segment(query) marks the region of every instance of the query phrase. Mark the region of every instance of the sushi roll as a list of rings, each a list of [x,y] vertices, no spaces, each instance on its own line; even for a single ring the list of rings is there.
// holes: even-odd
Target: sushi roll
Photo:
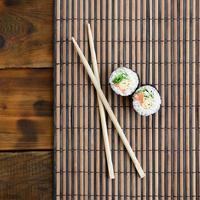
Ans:
[[[113,91],[117,94],[123,96],[128,96],[132,94],[136,89],[139,83],[139,79],[137,74],[135,72],[128,68],[124,67],[121,67],[112,72],[112,73],[109,79],[109,82]]]
[[[137,113],[138,113],[143,116],[147,116],[151,115],[155,113],[159,110],[161,103],[161,98],[157,90],[153,87],[149,85],[145,85],[137,89],[133,96],[133,107]]]

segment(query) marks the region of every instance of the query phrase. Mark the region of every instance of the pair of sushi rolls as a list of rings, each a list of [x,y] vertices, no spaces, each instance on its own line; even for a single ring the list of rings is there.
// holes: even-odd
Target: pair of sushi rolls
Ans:
[[[135,72],[128,68],[124,67],[121,67],[112,72],[112,73],[109,79],[109,82],[113,91],[117,94],[123,96],[128,96],[132,94],[136,89],[138,87],[139,81],[138,75]]]
[[[133,96],[133,107],[137,113],[138,113],[143,116],[147,116],[151,115],[155,113],[159,110],[161,103],[161,99],[159,94],[157,90],[153,87],[149,85],[145,85],[137,89]]]

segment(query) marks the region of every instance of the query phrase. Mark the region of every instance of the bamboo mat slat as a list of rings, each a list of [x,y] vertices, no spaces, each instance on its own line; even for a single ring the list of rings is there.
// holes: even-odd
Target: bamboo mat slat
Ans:
[[[54,8],[54,131],[54,199],[58,200],[63,199],[96,199],[100,200],[115,199],[200,199],[200,135],[199,131],[200,125],[200,77],[200,60],[200,39],[199,35],[200,27],[200,2],[196,0],[113,0],[54,0]],[[103,90],[146,174],[145,178],[140,179],[122,143],[116,133],[115,129],[108,116],[106,116],[110,143],[115,174],[115,180],[109,180],[107,169],[96,94],[91,82],[72,44],[71,37],[75,37],[90,64],[91,64],[87,31],[87,22],[91,25],[99,68],[101,85]],[[111,72],[119,66],[126,66],[136,71],[140,78],[140,85],[151,84],[157,88],[162,98],[162,105],[158,113],[149,117],[142,117],[135,113],[132,107],[131,98],[122,98],[113,93],[108,83]]]

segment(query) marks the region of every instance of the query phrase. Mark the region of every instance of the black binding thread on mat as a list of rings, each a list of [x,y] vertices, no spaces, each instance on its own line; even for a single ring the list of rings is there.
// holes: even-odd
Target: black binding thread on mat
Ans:
[[[149,3],[150,4],[149,0],[146,0],[146,84],[148,84],[150,79],[150,62],[149,64],[150,58],[150,7]],[[149,137],[149,126],[150,118],[153,116],[148,116],[150,117],[146,117],[146,151],[146,185],[146,197],[148,200],[149,196],[150,183],[149,170]]]
[[[135,25],[135,39],[134,37],[135,41],[135,67],[137,74],[138,72],[137,56],[138,50],[138,41],[137,43],[138,39],[137,32],[138,27],[137,22],[137,12],[138,14],[137,9],[138,1],[136,0],[135,3],[135,20],[136,18]],[[138,145],[137,141],[138,135],[138,116],[136,112],[135,113],[135,138],[134,136],[135,140],[135,152],[137,159],[138,157]],[[138,192],[138,181],[136,173],[137,173],[136,168],[134,172],[135,178],[135,192],[136,200],[137,200]],[[131,129],[131,133],[132,135],[132,131]],[[131,31],[132,33],[132,30]]]
[[[63,6],[63,2],[64,1],[60,0],[60,15],[61,13],[60,20],[60,198],[63,199],[63,13],[64,11]]]
[[[178,97],[180,97],[180,0],[178,0],[177,3],[177,56],[178,64],[177,69],[178,83],[177,87],[178,91]],[[180,166],[180,114],[179,116],[180,110],[180,103],[178,100],[178,110],[177,114],[178,120],[178,128],[177,132],[178,146],[177,165],[177,196],[180,197]]]
[[[83,130],[88,128],[78,127],[68,127],[68,129],[73,129],[71,128],[76,129],[80,129]],[[139,129],[145,130],[143,129],[147,130],[146,129],[145,127],[140,127],[142,128],[136,128]],[[161,130],[166,129],[164,127],[160,127],[160,128]],[[125,127],[127,128],[123,128],[126,129],[131,129],[131,127]],[[156,131],[157,129],[158,131],[159,127],[155,127]],[[108,127],[108,129],[111,129],[113,127]],[[94,129],[94,127],[91,127],[91,129]],[[171,129],[169,126],[167,129]],[[183,130],[183,128],[180,128],[180,130]],[[174,128],[176,130],[179,128]],[[100,129],[100,127],[96,128],[99,129]],[[191,128],[194,129],[195,129],[195,127]],[[186,129],[190,129],[188,128],[190,127],[186,128]],[[135,129],[133,128],[132,128],[133,130]]]
[[[196,31],[195,35],[196,45],[195,51],[196,51],[195,57],[196,65],[196,76],[195,78],[196,82],[196,86],[195,90],[196,96],[195,105],[197,106],[195,112],[196,113],[195,116],[196,137],[195,136],[196,142],[196,152],[197,150],[196,157],[196,196],[199,197],[200,197],[199,182],[199,172],[200,174],[199,164],[198,159],[199,161],[199,151],[198,153],[199,145],[199,110],[197,105],[199,105],[199,86],[198,88],[199,80],[199,45],[199,41],[198,43],[199,35],[199,2],[200,1],[196,0]]]
[[[86,72],[84,68],[83,69],[83,81],[84,85],[83,90],[83,122],[84,132],[83,130],[84,135],[86,135],[85,122],[85,113],[86,107],[85,109],[86,104],[85,100],[86,98],[85,89],[86,91],[85,84],[85,76],[86,78],[85,74]],[[86,33],[85,35],[86,31],[84,26],[85,24],[85,11],[86,7],[85,0],[83,0],[83,20],[84,18],[83,23],[83,37],[85,40]],[[85,182],[86,178],[84,174],[83,178],[84,188],[83,186],[84,192],[85,194]],[[85,55],[86,48],[85,41],[83,44],[83,52]],[[83,157],[84,165],[83,169],[85,169],[85,154],[83,154]],[[85,139],[83,139],[83,146],[85,146]]]
[[[110,62],[107,62],[107,65],[108,64],[112,64],[116,65],[120,64],[118,65],[121,66],[123,65],[123,62],[117,63],[119,62],[116,63],[112,62],[114,63]],[[138,62],[134,64],[140,65],[141,64],[141,65],[146,64],[146,62],[142,62],[142,64],[141,62]],[[155,64],[165,64],[164,62],[159,62],[161,63],[155,62],[154,63]],[[62,63],[65,64],[72,64],[71,62],[66,62],[68,63]],[[126,62],[125,65],[129,65],[129,62]],[[102,63],[104,66],[106,63],[106,62],[103,62]],[[171,62],[167,62],[166,64],[172,64],[171,63]],[[154,62],[147,62],[150,64],[154,64],[152,63]],[[78,64],[79,63],[74,62],[73,64]],[[173,62],[173,64],[177,64],[177,62]],[[188,62],[186,62],[186,64],[191,64]],[[180,62],[180,64],[183,64],[183,62]],[[192,62],[192,64],[193,64],[197,62]],[[196,63],[198,64],[200,64],[200,62]],[[154,42],[156,42],[155,39]],[[88,42],[86,41],[85,41],[86,43]],[[58,62],[57,64],[59,64]],[[163,85],[162,83],[161,85]]]
[[[100,5],[100,20],[101,20],[100,23],[100,41],[102,41],[103,39],[102,32],[103,34],[103,21],[101,19],[103,19],[103,4],[101,0]],[[100,150],[101,148],[100,155],[100,170],[102,173],[103,169],[103,164],[102,166],[103,158],[103,146],[102,144],[103,140],[101,136],[100,138]],[[102,67],[102,63],[103,55],[102,57],[103,51],[103,49],[102,42],[100,42],[100,63]],[[103,176],[101,172],[100,177],[100,194],[104,193],[103,192],[103,185],[102,187],[103,181]],[[100,71],[101,82],[102,84],[103,76],[103,71],[101,66]],[[99,198],[102,199],[102,197]]]
[[[124,178],[123,176],[124,181],[123,185],[124,189],[124,197],[126,200],[127,196],[127,184],[126,179],[127,181],[127,175],[126,171],[127,167],[127,162],[128,158],[127,154],[124,153],[127,153],[125,148],[123,144],[123,151],[124,149],[123,155],[123,159],[124,165],[123,163],[124,173]],[[126,58],[126,43],[124,42],[126,39],[126,21],[123,21],[123,66],[125,66]],[[123,127],[125,127],[126,121],[126,109],[127,108],[123,109]],[[126,3],[127,2],[123,3],[123,17],[125,20],[126,16]],[[123,105],[126,105],[126,98],[123,98]],[[124,132],[126,135],[127,138],[127,134]],[[129,67],[130,69],[130,66],[126,66]]]
[[[129,23],[129,41],[131,41],[129,45],[129,67],[132,68],[133,68],[132,63],[132,20],[130,20]],[[133,170],[132,163],[130,158],[127,158],[128,162],[130,166],[130,178],[129,176],[130,182],[130,188],[132,188],[133,188],[133,179],[132,181]],[[132,104],[132,100],[133,99],[129,100],[129,117],[130,123],[129,121],[129,126],[132,127],[132,114],[135,114],[131,112],[133,112]],[[132,19],[132,1],[129,1],[129,18]],[[132,135],[133,134],[132,132],[132,128],[129,132],[130,138],[129,136],[130,140],[130,144],[133,149]],[[130,189],[130,196],[134,196],[133,195],[132,189]],[[135,70],[135,65],[134,68]],[[127,173],[126,174],[127,176]],[[127,199],[127,196],[126,197]]]
[[[171,127],[171,152],[172,150],[171,157],[172,155],[171,160],[171,194],[172,198],[174,197],[174,193],[175,193],[174,189],[174,185],[175,181],[174,176],[175,163],[174,160],[175,156],[174,149],[174,138],[175,128],[174,130],[175,124],[175,118],[174,120],[175,114],[175,109],[173,107],[175,104],[174,98],[175,94],[174,84],[175,80],[175,68],[173,63],[174,59],[174,22],[175,21],[171,20],[171,38],[172,42],[171,47],[171,76],[172,80],[171,85],[172,83],[171,98]],[[173,18],[174,14],[174,2],[175,1],[171,0],[171,18]]]
[[[117,198],[118,196],[118,199],[125,197],[123,195],[117,196],[119,195],[115,195],[113,196],[109,195],[108,197],[112,198],[111,197]],[[95,196],[105,199],[106,195],[104,194],[100,194]],[[73,198],[78,196],[78,194],[70,195],[72,194],[68,195],[67,196],[67,197],[71,197],[73,200]],[[171,198],[171,196],[169,196],[161,195],[161,198]],[[79,196],[83,197],[88,197],[88,195],[86,194],[83,194]],[[140,199],[141,199],[145,197],[144,195],[142,196],[136,196]],[[183,196],[174,196],[177,200],[179,197],[183,198]],[[92,194],[91,193],[90,198],[94,198],[94,196],[96,195]],[[131,198],[133,196],[127,195],[127,198]],[[160,196],[156,195],[154,196],[158,198]],[[200,197],[198,196],[194,196],[194,195],[191,197]],[[152,197],[152,195],[149,195],[149,197]],[[185,197],[189,197],[191,196],[187,196]]]
[[[91,21],[95,20],[100,21],[98,20],[105,21],[107,20],[112,21],[118,21],[122,22],[127,21],[139,21],[142,19],[133,20],[135,19],[130,20],[132,19],[121,19],[117,18],[113,19],[108,19],[104,18],[100,19],[97,19],[93,18],[95,19],[90,19]],[[83,21],[84,20],[83,18],[79,19],[76,17],[70,17],[72,18],[67,18],[63,20],[75,20],[73,21],[79,20]],[[166,20],[164,19],[166,18],[162,18],[158,19],[160,18],[155,18],[155,21],[161,20],[162,21]],[[172,21],[170,20],[175,21],[178,19],[176,18],[174,18],[170,19],[172,18],[167,18],[167,20]],[[200,18],[191,18],[194,20],[199,20]],[[191,19],[189,18],[185,18],[186,21],[188,21]],[[87,18],[85,18],[85,20],[90,20]],[[180,20],[183,20],[183,18],[180,18]],[[152,20],[152,18],[149,19]],[[144,18],[143,20],[145,20]]]
[[[89,148],[88,157],[88,173],[89,171],[88,176],[88,199],[91,199],[91,187],[90,189],[91,183],[91,172],[90,174],[91,168],[91,134],[94,134],[94,131],[91,131],[91,114],[92,110],[90,108],[92,101],[91,103],[91,94],[92,94],[91,90],[93,89],[92,86],[90,79],[89,81],[88,79],[88,95],[90,98],[88,98],[88,123],[89,121],[88,128],[88,150]],[[90,24],[91,20],[90,20],[91,18],[91,0],[88,0],[88,21]],[[91,63],[91,59],[89,46],[87,43],[88,53],[88,58],[87,58],[89,63]],[[86,34],[87,32],[87,26],[86,28]]]
[[[115,130],[113,123],[112,122],[111,128],[111,132],[112,136],[111,137],[112,139],[111,144],[113,145],[110,145],[112,158],[114,173],[115,171],[115,151],[112,150],[115,148],[115,138],[116,136],[114,132]],[[111,54],[111,69],[113,72],[114,68],[114,57],[115,53],[114,42],[113,43],[114,39],[115,23],[116,22],[112,21],[112,31],[111,29],[112,36],[113,36],[111,41],[112,41],[111,45],[112,49]],[[115,184],[116,176],[115,174],[115,178],[112,182],[112,200],[114,200],[115,190]],[[112,8],[113,6],[112,13],[112,18],[114,18],[115,14],[115,9],[116,1],[114,0],[112,0]],[[111,106],[113,111],[114,111],[114,105],[115,97],[114,99],[114,94],[112,91],[111,96],[111,101],[113,102]]]
[[[89,150],[88,149],[84,149],[84,148],[79,149],[75,148],[77,149],[71,149],[71,148],[67,151],[71,152],[69,151],[73,151],[80,150],[78,151],[88,152]],[[119,152],[117,151],[121,152],[125,151],[123,149],[119,150],[117,149],[113,149],[114,152]],[[99,152],[102,150],[100,149],[92,149],[89,151],[94,151],[92,152],[96,151]],[[148,150],[151,152],[155,150],[156,151],[158,151],[158,149],[151,149],[153,150]],[[141,151],[140,152],[144,153],[147,151],[145,150]],[[197,150],[193,149],[192,148],[192,152],[194,152]],[[163,150],[159,150],[162,152],[165,152],[164,148]],[[186,150],[186,152],[188,152],[191,150]],[[176,150],[178,149],[174,150],[176,152],[179,150]],[[180,150],[180,152],[183,152],[183,150]],[[200,152],[200,150],[196,151],[199,152]],[[170,150],[167,151],[170,152]],[[149,172],[151,172],[150,169]],[[157,173],[159,172],[154,172]],[[128,171],[127,173],[129,173]],[[169,173],[168,171],[167,173]],[[192,173],[194,173],[193,171]],[[106,173],[106,170],[105,171]]]
[[[144,43],[143,36],[143,23],[142,23],[144,19],[143,16],[143,0],[141,0],[140,3],[140,62],[142,63],[143,57],[143,41]],[[143,130],[141,130],[140,135],[141,140],[141,144],[140,148],[143,152],[143,142],[144,134]],[[144,64],[140,64],[140,76],[142,81],[143,77],[143,72],[142,67],[143,69],[143,65]],[[143,196],[143,191],[144,191],[143,189],[144,181],[142,178],[140,182],[141,184],[141,196]],[[142,127],[145,120],[141,115],[140,118],[140,127]],[[141,152],[141,160],[140,165],[144,167],[143,160],[143,155]],[[140,83],[143,84],[143,82]],[[139,178],[138,174],[137,175]],[[143,169],[144,171],[144,168]]]
[[[66,195],[70,194],[69,193],[69,181],[68,176],[69,178],[68,169],[68,165],[70,164],[68,158],[69,140],[68,142],[69,134],[70,134],[67,128],[69,125],[69,109],[68,104],[69,104],[68,100],[69,90],[68,80],[69,74],[68,70],[69,70],[67,63],[66,66]],[[70,43],[66,42],[66,63],[68,62],[69,56],[69,44]],[[65,38],[66,40],[69,39],[69,35],[68,37],[69,32],[68,28],[69,24],[69,20],[66,20],[66,38]],[[70,2],[66,1],[66,13],[67,17],[69,14],[68,9],[69,11],[69,3]]]
[[[183,1],[183,17],[184,15],[183,22],[183,173],[183,193],[184,199],[186,198],[187,194],[187,185],[186,168],[186,142],[187,138],[186,134],[186,115],[187,115],[185,107],[186,103],[186,69],[186,54],[187,56],[186,43],[186,24],[185,18],[186,14],[186,1]]]
[[[152,84],[155,85],[155,19],[154,21],[155,17],[155,0],[152,0]],[[152,148],[154,148],[155,144],[155,115],[153,115],[152,118]],[[155,152],[157,151],[153,150],[152,155],[152,165],[153,175],[155,172]],[[155,197],[155,176],[152,176],[152,188],[153,200]]]
[[[75,113],[74,106],[74,84],[73,86],[74,82],[74,53],[75,49],[73,45],[71,45],[71,52],[72,54],[71,59],[72,63],[71,70],[71,77],[72,81],[71,90],[71,104],[72,102],[71,111],[71,125],[75,124],[74,123],[74,111]],[[72,180],[71,183],[71,193],[72,195],[76,194],[74,192],[74,178],[73,179],[72,177],[74,177],[74,174],[75,173],[71,173],[71,179]],[[74,159],[75,154],[73,151],[71,154],[71,168],[73,169],[75,168]],[[73,149],[74,147],[74,129],[71,129],[71,145]],[[74,36],[74,24],[72,20],[71,25],[71,32],[72,34],[70,35]],[[74,16],[74,1],[72,1],[72,5],[71,5],[72,7],[70,8],[72,13],[72,16]]]
[[[94,106],[94,127],[96,130],[97,125],[96,122],[97,124],[97,113],[98,115],[101,114],[97,111],[98,109],[97,103]],[[95,150],[94,152],[94,156],[97,157],[97,150],[96,152],[97,146],[97,142],[98,138],[97,135],[97,131],[95,131],[94,134],[94,146]],[[94,0],[94,18],[97,19],[97,0]],[[97,21],[95,19],[94,24],[94,34],[93,41],[96,37],[97,39],[97,24],[96,26]],[[96,198],[96,174],[94,174],[94,198]],[[96,58],[98,54],[97,49],[97,44],[94,40],[94,46],[96,54]],[[95,160],[94,158],[94,170],[96,173],[97,169],[96,158]],[[95,90],[94,101],[95,102],[96,102],[98,101],[97,96],[97,94]],[[101,120],[99,115],[99,121]],[[100,128],[101,126],[101,121],[100,123]],[[98,63],[99,63],[98,59],[97,62]],[[99,65],[98,66],[99,68]]]
[[[106,169],[103,171],[96,171],[96,173],[93,169],[93,171],[90,171],[90,173],[95,174],[95,173],[98,174],[103,173],[105,176],[107,172]],[[75,173],[79,172],[76,170],[72,170],[74,171],[67,171],[70,173]],[[124,174],[124,171],[120,171],[117,173],[121,174]],[[86,171],[82,171],[82,170],[80,172],[85,174],[88,172]],[[159,173],[163,174],[161,175],[163,175],[166,173],[163,171]],[[185,173],[189,175],[190,173],[191,172],[187,172]],[[130,172],[125,172],[128,174],[132,173],[129,171]],[[167,172],[167,174],[170,174],[172,172]],[[192,174],[195,174],[197,172],[192,172]],[[149,170],[149,173],[151,173],[153,172]],[[158,174],[158,172],[155,172],[155,174]],[[121,152],[124,152],[122,149]],[[181,172],[182,175],[184,172]],[[145,196],[144,194],[143,196]],[[189,196],[188,194],[187,196]]]
[[[56,176],[56,171],[57,165],[56,161],[57,155],[56,156],[57,150],[56,152],[57,146],[57,138],[56,119],[56,83],[57,82],[56,75],[56,60],[57,56],[56,51],[56,44],[57,44],[56,40],[57,40],[56,36],[57,24],[56,25],[57,19],[57,0],[54,0],[53,3],[54,8],[53,13],[53,49],[53,85],[53,93],[54,97],[53,102],[53,114],[54,112],[53,121],[53,141],[54,141],[53,144],[54,149],[53,152],[53,199],[55,200],[56,198],[57,181]]]
[[[99,41],[101,40],[94,39],[94,42],[99,43],[103,42],[104,43],[112,43],[110,42],[120,43],[118,42],[131,43],[129,42],[135,43],[135,41],[125,40],[126,41],[121,40],[117,41],[119,40],[113,40],[112,42],[112,38],[111,40],[105,40]],[[155,42],[165,43],[166,42],[170,43],[172,41],[167,39],[166,41],[165,39],[163,40],[162,38],[158,40],[155,40]],[[88,39],[84,39],[82,40],[78,39],[76,40],[78,43],[89,42]],[[72,43],[72,40],[68,39],[62,41],[65,42],[67,41]],[[200,41],[200,40],[191,40],[194,41],[194,42],[196,41]],[[180,39],[179,41],[182,42],[184,41]],[[178,41],[174,39],[174,42],[176,42]],[[189,42],[190,40],[183,40]],[[149,42],[152,42],[152,40],[149,40]],[[145,42],[146,42],[146,40],[142,40]],[[90,21],[92,21],[91,19]],[[130,20],[129,22],[131,22]],[[127,62],[126,64],[128,64]]]
[[[194,96],[193,91],[192,83],[193,77],[193,66],[192,62],[193,58],[192,52],[193,54],[193,42],[192,44],[193,24],[192,16],[193,10],[193,2],[194,1],[190,0],[190,16],[189,14],[190,19],[189,30],[189,53],[189,67],[191,67],[191,70],[189,70],[189,143],[190,151],[189,156],[190,154],[189,166],[190,174],[189,178],[190,182],[190,196],[194,195],[193,194],[192,190],[193,186],[193,182],[192,169],[193,161],[192,146],[192,141],[193,133],[191,128],[192,126],[193,117],[192,114],[193,108],[192,110],[193,94]]]
[[[160,149],[161,151],[162,135],[163,134],[160,134],[158,137],[158,196],[160,199],[162,195],[161,190],[162,192],[162,184],[161,167],[161,157],[162,157],[161,153]],[[161,83],[161,74],[162,76],[161,69],[161,45],[159,42],[158,47],[158,80],[158,89],[161,95],[163,92],[162,93]],[[161,36],[161,3],[163,2],[159,1],[158,2],[158,35],[158,40],[160,40]],[[161,133],[161,127],[161,123],[162,109],[161,109],[158,114],[158,133]]]
[[[120,98],[121,97],[117,96],[117,102],[118,106],[117,111],[117,116],[119,123],[120,121]],[[120,171],[120,153],[118,150],[117,156],[117,160],[118,164],[117,171]],[[117,3],[118,7],[117,5],[117,13],[118,15],[117,16],[119,20],[120,16],[120,1],[118,0]],[[118,40],[120,40],[120,21],[118,21],[118,25],[117,29],[118,35],[117,33]],[[120,181],[120,177],[118,174],[117,178],[118,176],[118,197],[120,194],[120,185],[121,187]],[[119,50],[118,51],[117,55],[118,57],[118,66],[120,62],[120,59]],[[120,139],[118,136],[118,148],[120,148]],[[120,49],[120,43],[119,41],[117,47],[118,45],[118,48],[117,49]]]
[[[81,111],[80,113],[80,92],[79,92],[81,88],[80,87],[80,58],[78,55],[77,60],[77,76],[78,74],[77,81],[77,104],[78,102],[77,109],[77,115],[80,115]],[[75,150],[77,151],[77,172],[78,170],[77,177],[77,181],[78,189],[77,187],[78,196],[78,200],[80,200],[80,153],[79,149]],[[77,15],[78,19],[80,18],[80,0],[78,0],[77,3]],[[80,21],[79,19],[77,25],[77,38],[80,38]],[[77,141],[78,145],[77,143],[78,148],[80,148],[80,129],[78,129]],[[80,116],[78,116],[77,119],[77,124],[80,124]]]
[[[164,194],[167,195],[168,195],[168,159],[168,139],[169,133],[167,128],[168,126],[168,118],[169,114],[168,101],[168,65],[167,63],[168,59],[168,46],[166,42],[165,42],[164,45],[164,62],[165,80],[165,85],[164,89],[165,93],[165,106],[166,104],[165,113],[165,132],[164,130],[165,136],[165,156],[164,163],[165,161],[164,168],[165,173],[164,176],[165,183],[164,186]],[[164,3],[164,8],[165,6],[164,13],[165,18],[164,23],[164,37],[165,41],[166,41],[167,41],[168,37],[168,21],[166,20],[168,16],[168,7],[167,0],[165,0]]]
[[[106,46],[105,44],[106,48],[105,50],[106,54],[106,61],[105,59],[106,65],[106,80],[108,80],[108,63],[107,65],[108,61],[108,41],[107,43],[108,39],[108,22],[107,18],[108,20],[109,6],[109,2],[110,1],[106,0]],[[108,195],[109,189],[109,180],[106,176],[106,198],[107,200],[109,193]],[[107,162],[105,157],[105,153],[102,155],[104,155],[105,165],[107,171]],[[105,94],[108,98],[108,87],[106,87]],[[106,115],[106,122],[108,122],[108,115]],[[107,174],[108,176],[108,173]]]

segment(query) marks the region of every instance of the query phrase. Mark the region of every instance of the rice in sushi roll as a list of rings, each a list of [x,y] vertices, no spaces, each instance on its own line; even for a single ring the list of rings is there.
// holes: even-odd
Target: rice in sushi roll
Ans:
[[[137,89],[133,96],[133,107],[137,113],[138,113],[143,116],[147,116],[151,115],[155,113],[159,110],[161,103],[161,99],[159,94],[157,90],[153,87],[149,85],[145,85]]]
[[[123,96],[128,96],[132,94],[136,89],[139,83],[138,75],[135,72],[128,68],[124,67],[121,67],[112,72],[112,73],[109,79],[109,82],[113,91],[117,94]]]

